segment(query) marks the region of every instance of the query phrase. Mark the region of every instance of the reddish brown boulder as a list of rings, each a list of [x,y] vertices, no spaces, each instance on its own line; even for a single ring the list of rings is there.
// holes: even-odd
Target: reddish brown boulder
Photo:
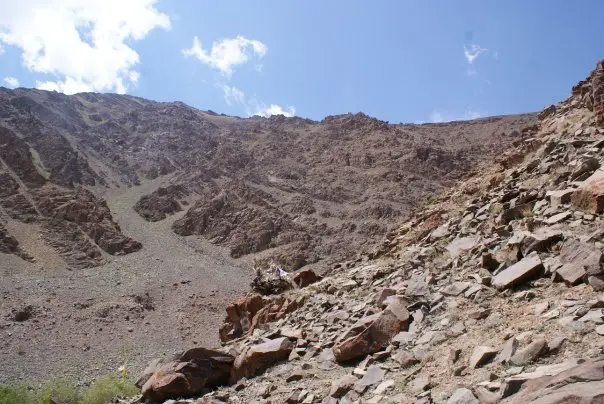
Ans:
[[[220,327],[219,332],[220,338],[223,343],[240,337],[248,333],[251,328],[253,318],[260,309],[264,307],[265,301],[262,296],[254,294],[245,296],[239,298],[229,305],[226,308],[227,315],[222,326]]]
[[[576,209],[589,213],[600,213],[604,212],[604,170],[598,170],[588,177],[571,197],[572,206]]]
[[[339,362],[344,362],[363,357],[367,355],[378,351],[386,347],[392,338],[401,331],[407,331],[409,323],[409,313],[399,300],[393,298],[391,302],[382,312],[368,316],[360,320],[349,329],[336,343],[333,349],[335,359]]]
[[[182,354],[177,360],[169,362],[160,366],[147,381],[142,388],[143,399],[147,402],[162,402],[168,398],[190,397],[202,392],[204,388],[209,388],[226,384],[233,366],[234,358],[230,355],[224,353],[203,348],[194,348]]]
[[[260,344],[245,348],[236,358],[230,375],[230,382],[233,383],[244,377],[248,378],[259,374],[272,365],[277,362],[287,359],[294,346],[290,339],[285,337],[281,337]]]
[[[303,288],[319,281],[323,279],[322,276],[318,275],[311,269],[305,269],[298,272],[294,275],[293,281],[299,288]]]
[[[284,317],[298,308],[298,301],[288,299],[281,295],[270,297],[264,297],[257,294],[253,294],[239,298],[227,307],[227,315],[219,331],[220,338],[223,343],[252,333],[255,328],[259,325],[275,321]]]

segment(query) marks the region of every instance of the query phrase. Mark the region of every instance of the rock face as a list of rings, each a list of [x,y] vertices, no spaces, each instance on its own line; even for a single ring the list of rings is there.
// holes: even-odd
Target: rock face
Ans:
[[[38,90],[2,89],[0,93],[0,147],[0,176],[5,170],[18,181],[19,188],[14,195],[0,197],[0,206],[12,219],[34,223],[36,212],[27,191],[48,184],[70,191],[77,187],[88,188],[99,200],[117,189],[123,194],[128,187],[145,186],[147,194],[140,197],[139,188],[132,191],[138,201],[132,207],[137,214],[151,222],[169,220],[178,212],[185,211],[171,227],[176,235],[196,235],[228,249],[233,258],[251,255],[265,263],[275,262],[291,270],[320,262],[328,264],[355,257],[361,249],[386,233],[389,227],[428,197],[452,184],[480,161],[494,155],[497,148],[506,147],[519,138],[521,128],[536,122],[536,114],[488,118],[474,121],[431,125],[393,125],[359,113],[331,116],[319,122],[298,118],[274,117],[241,119],[197,110],[180,103],[160,103],[128,96],[86,93],[71,96]],[[68,264],[76,267],[96,265],[104,261],[91,252],[100,245],[69,252]],[[62,239],[62,235],[50,234],[45,239]],[[64,243],[55,241],[56,249],[65,250]],[[73,259],[77,255],[91,255],[90,259]],[[30,226],[30,232],[38,232],[40,226]],[[133,245],[118,248],[124,251],[133,249]]]
[[[189,191],[183,185],[171,185],[167,187],[160,187],[149,195],[144,196],[132,207],[137,213],[150,222],[160,221],[173,214],[182,210],[181,204],[183,199],[189,195]]]
[[[98,265],[102,263],[101,249],[109,254],[114,255],[126,254],[140,250],[142,246],[139,242],[123,235],[119,226],[112,218],[110,211],[105,202],[83,188],[76,188],[69,190],[48,186],[30,191],[37,210],[41,214],[38,220],[42,225],[42,234],[46,241],[59,252],[70,266],[80,268]]]

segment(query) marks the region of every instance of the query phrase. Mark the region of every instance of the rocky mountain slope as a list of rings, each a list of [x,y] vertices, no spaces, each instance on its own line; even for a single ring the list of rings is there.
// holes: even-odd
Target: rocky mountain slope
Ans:
[[[604,401],[604,270],[603,265],[604,161],[604,59],[587,79],[573,88],[570,98],[541,112],[538,124],[524,130],[515,145],[483,165],[386,236],[382,244],[358,259],[340,262],[322,279],[308,268],[296,274],[289,291],[265,296],[251,293],[232,302],[219,333],[224,346],[219,349],[194,348],[172,358],[161,358],[150,365],[141,381],[143,402],[159,402],[178,397],[202,397],[176,401],[203,403],[431,403],[599,403]],[[285,275],[272,274],[274,282]]]
[[[128,96],[92,94],[65,95],[37,90],[0,88],[0,347],[0,383],[21,380],[36,382],[58,377],[86,383],[123,365],[136,372],[154,355],[182,350],[192,345],[210,346],[219,343],[220,314],[231,300],[249,290],[254,259],[260,267],[274,261],[289,270],[310,266],[323,273],[334,263],[353,258],[376,243],[414,207],[447,188],[475,167],[522,140],[523,129],[536,123],[536,114],[487,118],[469,122],[417,125],[393,125],[361,114],[332,116],[318,122],[297,118],[239,118],[200,111],[180,103],[160,103]]]
[[[158,103],[134,97],[86,93],[71,96],[29,89],[0,90],[0,170],[2,214],[38,234],[62,256],[66,265],[76,268],[96,266],[111,260],[110,255],[131,253],[142,246],[122,234],[103,201],[114,194],[131,194],[128,190],[158,179],[160,186],[140,198],[132,209],[150,222],[173,219],[172,231],[181,236],[200,236],[228,249],[233,258],[260,253],[256,258],[277,261],[292,269],[317,262],[335,262],[353,256],[359,249],[385,233],[392,224],[406,215],[410,208],[448,186],[482,160],[519,139],[521,129],[535,122],[532,114],[435,125],[392,125],[361,114],[326,117],[322,122],[282,117],[241,119],[193,109],[181,103]],[[20,247],[18,254],[40,260],[39,252]],[[178,212],[185,212],[176,220],[172,216]]]

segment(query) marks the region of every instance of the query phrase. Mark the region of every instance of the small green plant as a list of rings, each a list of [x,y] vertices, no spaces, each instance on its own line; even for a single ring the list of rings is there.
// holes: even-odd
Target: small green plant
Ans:
[[[0,404],[29,404],[27,387],[24,385],[13,385],[9,386],[0,386]]]
[[[64,404],[80,404],[81,400],[78,390],[72,385],[65,380],[59,379],[51,380],[45,383],[40,390],[35,393],[35,399],[30,402],[38,404],[51,404],[57,401]]]
[[[138,388],[129,382],[124,378],[118,378],[112,375],[108,375],[97,380],[83,393],[82,402],[84,404],[104,404],[118,397],[126,397],[135,395],[139,392]]]
[[[64,404],[105,404],[119,397],[127,397],[136,395],[140,390],[126,379],[126,369],[121,369],[121,377],[109,375],[97,379],[91,386],[83,390],[79,390],[71,384],[64,380],[59,379],[46,382],[40,388],[34,389],[30,389],[25,385],[12,385],[0,386],[0,404],[51,404],[57,402]]]

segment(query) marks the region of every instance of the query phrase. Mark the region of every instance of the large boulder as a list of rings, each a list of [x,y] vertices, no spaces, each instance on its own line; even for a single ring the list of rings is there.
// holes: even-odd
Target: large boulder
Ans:
[[[360,358],[385,348],[389,343],[391,339],[401,331],[408,330],[410,315],[400,299],[391,299],[390,304],[382,312],[372,315],[363,318],[353,325],[336,343],[333,349],[335,359],[339,362],[346,362],[351,360]]]
[[[578,210],[589,213],[600,213],[604,212],[604,170],[599,169],[583,182],[579,188],[572,195],[571,200],[573,207]]]
[[[294,275],[293,280],[297,287],[303,288],[319,281],[323,279],[322,276],[318,275],[311,269],[307,268],[299,271]]]
[[[277,362],[287,359],[294,347],[294,343],[287,337],[283,337],[271,340],[266,342],[244,348],[239,354],[235,360],[230,376],[230,382],[233,383],[244,377],[249,378],[259,374],[272,365]]]
[[[287,314],[293,312],[303,301],[290,299],[282,295],[268,297],[255,294],[251,294],[238,299],[226,308],[227,314],[223,324],[218,331],[222,342],[227,342],[240,337],[250,335],[257,326],[284,318]]]
[[[184,397],[191,397],[200,393],[205,389],[227,384],[234,360],[233,356],[222,352],[203,348],[195,348],[185,352],[175,360],[160,365],[142,387],[143,399],[148,402],[162,402],[166,399]]]
[[[240,337],[246,334],[250,331],[254,316],[265,306],[266,302],[260,295],[255,294],[244,296],[239,298],[227,306],[226,310],[227,314],[223,324],[219,329],[219,333],[221,341],[224,342]]]

